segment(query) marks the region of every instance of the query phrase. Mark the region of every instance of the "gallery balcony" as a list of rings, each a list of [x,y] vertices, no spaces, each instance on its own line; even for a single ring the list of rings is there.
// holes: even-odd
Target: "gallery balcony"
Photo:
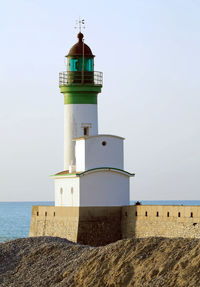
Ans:
[[[103,74],[102,72],[94,71],[95,72],[87,71],[65,71],[59,73],[59,85],[60,87],[64,86],[73,85],[86,85],[101,86],[102,88],[103,80]]]

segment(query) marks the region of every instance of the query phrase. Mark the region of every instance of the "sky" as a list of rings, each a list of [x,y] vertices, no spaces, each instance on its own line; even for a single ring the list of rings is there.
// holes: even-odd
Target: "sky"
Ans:
[[[99,133],[112,134],[125,137],[125,170],[135,173],[135,177],[131,179],[131,200],[200,200],[200,183],[199,179],[200,163],[200,108],[200,0],[162,0],[86,1],[8,0],[0,2],[0,201],[43,201],[54,200],[54,182],[49,176],[63,170],[63,122],[64,108],[63,95],[59,93],[58,74],[66,69],[64,57],[76,40],[77,31],[74,27],[76,19],[80,17],[85,19],[86,27],[84,31],[85,43],[89,45],[95,55],[95,71],[103,71],[104,79],[103,88],[98,100]]]

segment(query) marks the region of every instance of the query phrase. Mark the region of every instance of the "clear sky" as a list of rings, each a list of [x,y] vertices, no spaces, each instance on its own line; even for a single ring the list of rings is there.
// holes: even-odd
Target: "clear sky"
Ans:
[[[48,176],[63,170],[63,95],[59,93],[58,80],[58,72],[65,70],[64,56],[76,41],[75,20],[80,16],[86,20],[85,40],[95,55],[95,70],[104,72],[104,85],[98,101],[99,117],[99,132],[113,134],[125,137],[125,169],[137,174],[131,181],[131,196],[132,200],[191,199],[200,199],[200,183],[199,179],[200,165],[200,16],[200,0],[164,0],[86,1],[7,0],[1,1],[0,14],[0,185],[0,201],[54,200],[53,180]]]

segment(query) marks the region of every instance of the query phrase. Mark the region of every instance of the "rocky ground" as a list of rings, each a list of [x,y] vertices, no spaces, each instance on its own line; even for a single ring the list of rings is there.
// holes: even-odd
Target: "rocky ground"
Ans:
[[[37,237],[20,239],[0,244],[0,287],[6,287],[11,286],[15,287],[32,286],[36,287],[49,286],[57,287],[66,286],[86,287],[105,286],[116,287],[114,286],[156,287],[167,286],[165,287],[187,286],[200,287],[200,240],[192,239],[166,239],[162,238],[132,239],[121,240],[103,247],[95,247],[83,246],[69,242],[65,239],[49,237]]]

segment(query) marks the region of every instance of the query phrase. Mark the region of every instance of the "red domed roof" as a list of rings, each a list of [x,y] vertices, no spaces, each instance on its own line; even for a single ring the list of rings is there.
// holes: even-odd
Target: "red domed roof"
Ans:
[[[91,50],[90,47],[85,44],[85,43],[83,44],[83,37],[84,35],[80,32],[77,36],[79,40],[78,41],[75,45],[73,45],[69,52],[66,56],[66,57],[71,56],[82,56],[83,54],[83,46],[84,44],[84,56],[94,57],[94,55],[93,55]]]

